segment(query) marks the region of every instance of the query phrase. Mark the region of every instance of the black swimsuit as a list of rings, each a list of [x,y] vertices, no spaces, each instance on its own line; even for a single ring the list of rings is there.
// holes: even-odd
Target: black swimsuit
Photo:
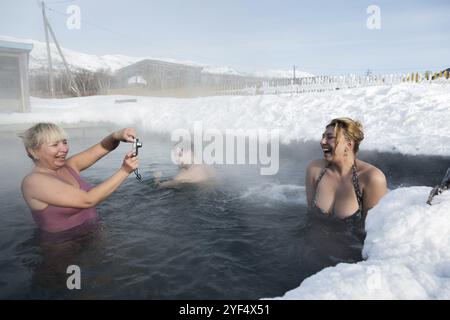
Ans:
[[[358,208],[356,212],[349,216],[345,218],[340,218],[336,217],[334,211],[330,213],[317,206],[316,196],[317,192],[317,188],[321,180],[330,164],[329,164],[325,167],[324,167],[317,180],[315,185],[316,189],[316,193],[312,202],[312,210],[315,216],[326,219],[336,220],[340,220],[346,222],[359,222],[364,219],[362,219],[362,208],[363,198],[362,193],[359,186],[359,178],[357,174],[356,166],[357,165],[353,164],[352,169],[352,181],[357,200],[358,204]]]
[[[335,265],[342,262],[349,263],[357,262],[362,260],[362,250],[365,237],[365,220],[362,214],[363,197],[359,187],[359,180],[355,164],[352,167],[352,181],[358,204],[358,208],[355,213],[345,218],[340,218],[336,216],[334,209],[328,212],[319,207],[316,200],[318,186],[326,171],[330,166],[329,163],[321,172],[315,184],[316,189],[316,193],[308,211],[308,215],[310,223],[306,237],[307,245],[311,249],[307,250],[308,254],[304,261],[313,261],[312,267],[315,270],[326,267]]]

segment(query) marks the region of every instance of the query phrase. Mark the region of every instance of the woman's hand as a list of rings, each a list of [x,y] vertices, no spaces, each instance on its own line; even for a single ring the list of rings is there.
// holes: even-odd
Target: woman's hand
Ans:
[[[108,153],[116,149],[121,141],[131,143],[135,142],[136,138],[136,130],[133,128],[127,128],[120,130],[116,131],[110,134],[106,137],[99,143],[88,149],[72,157],[67,160],[67,164],[73,168],[78,172],[80,172],[85,169],[92,165]]]
[[[136,136],[136,130],[133,128],[124,128],[124,129],[117,131],[113,133],[113,138],[118,141],[131,143],[135,142]]]
[[[126,154],[122,164],[122,169],[129,174],[138,168],[139,163],[138,158],[137,156],[133,156],[133,152],[131,151]]]

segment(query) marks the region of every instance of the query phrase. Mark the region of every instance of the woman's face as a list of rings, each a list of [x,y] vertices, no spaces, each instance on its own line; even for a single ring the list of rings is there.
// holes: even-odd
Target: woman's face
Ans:
[[[320,143],[325,159],[329,161],[335,160],[340,158],[344,156],[346,144],[346,141],[342,134],[338,142],[335,132],[334,127],[330,126],[326,128],[326,129],[322,136]]]
[[[58,169],[64,166],[65,162],[69,149],[67,140],[63,139],[55,142],[43,143],[38,150],[33,152],[34,159],[37,159],[37,163],[41,166],[54,170]]]

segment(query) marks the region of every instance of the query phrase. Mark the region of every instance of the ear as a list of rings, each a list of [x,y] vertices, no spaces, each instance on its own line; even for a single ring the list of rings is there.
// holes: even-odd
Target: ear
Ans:
[[[34,161],[40,160],[37,158],[36,151],[30,148],[26,148],[27,153],[30,158]]]
[[[348,140],[346,145],[350,148],[349,149],[353,151],[354,149],[354,141],[352,140]]]

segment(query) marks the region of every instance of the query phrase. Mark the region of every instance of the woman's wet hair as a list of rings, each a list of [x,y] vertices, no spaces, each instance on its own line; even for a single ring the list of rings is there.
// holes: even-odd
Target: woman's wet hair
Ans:
[[[354,153],[358,153],[360,143],[364,138],[363,128],[361,122],[346,117],[341,118],[336,118],[330,121],[330,123],[326,125],[326,128],[330,127],[334,127],[336,137],[338,142],[340,137],[342,134],[347,141],[354,141]]]
[[[30,150],[37,150],[45,143],[49,143],[56,142],[62,140],[67,139],[68,136],[64,129],[57,125],[52,123],[38,123],[27,130],[21,136],[28,156],[34,161],[36,161],[30,152]]]

